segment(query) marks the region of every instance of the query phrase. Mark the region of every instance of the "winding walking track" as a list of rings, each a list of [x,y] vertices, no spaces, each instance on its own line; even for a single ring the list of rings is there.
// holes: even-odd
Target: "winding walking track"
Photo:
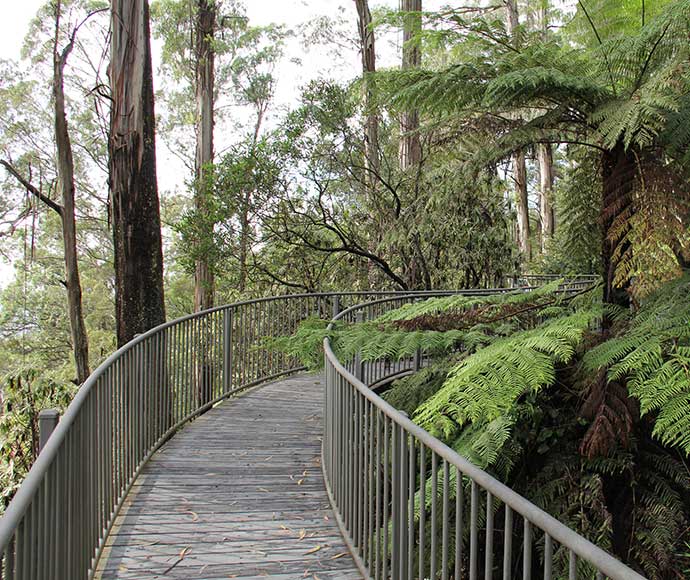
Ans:
[[[276,348],[271,338],[292,334],[308,316],[335,317],[342,324],[373,319],[390,310],[423,298],[459,293],[344,292],[280,296],[241,302],[176,319],[139,336],[105,360],[81,387],[0,520],[0,580],[57,580],[240,579],[313,580],[371,578],[378,580],[453,580],[485,578],[645,580],[639,575],[444,445],[378,396],[372,388],[428,364],[430,357],[421,351],[399,360],[339,360],[325,339],[323,376],[301,374],[301,362]],[[557,283],[563,293],[591,287],[592,279],[581,277]],[[468,295],[503,293],[509,288],[458,291]],[[545,280],[527,280],[522,292]]]
[[[244,396],[226,401],[202,416],[165,444],[152,458],[139,476],[107,541],[107,547],[99,565],[99,577],[105,580],[115,579],[200,578],[207,580],[237,578],[246,580],[270,577],[280,580],[297,579],[353,579],[361,577],[342,538],[328,500],[321,468],[323,378],[315,375],[299,375],[288,379],[256,388]]]

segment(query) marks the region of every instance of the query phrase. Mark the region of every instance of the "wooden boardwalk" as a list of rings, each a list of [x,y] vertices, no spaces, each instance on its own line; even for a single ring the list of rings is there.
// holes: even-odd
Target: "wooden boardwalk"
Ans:
[[[320,464],[321,422],[323,399],[322,380],[319,376],[301,375],[255,389],[243,396],[223,403],[189,425],[169,441],[151,460],[140,475],[110,536],[96,578],[138,580],[166,578],[211,580],[233,578],[248,580],[270,577],[278,580],[307,579],[362,579],[341,536],[328,501]]]

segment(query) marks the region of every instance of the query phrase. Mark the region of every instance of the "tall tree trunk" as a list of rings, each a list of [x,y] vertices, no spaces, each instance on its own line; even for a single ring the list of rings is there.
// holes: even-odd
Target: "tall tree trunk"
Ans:
[[[386,227],[387,214],[377,201],[376,190],[377,177],[380,170],[379,148],[378,144],[379,122],[378,110],[374,101],[374,79],[372,75],[376,70],[375,37],[368,0],[355,0],[356,7],[358,14],[358,23],[363,79],[363,90],[365,117],[364,138],[364,184],[369,203],[374,203],[376,217],[375,226],[368,241],[369,249],[373,254],[377,251]],[[362,263],[361,274],[361,288],[375,288],[376,270],[374,264],[368,259]]]
[[[378,173],[379,168],[378,145],[378,113],[375,106],[373,92],[374,91],[372,73],[376,72],[376,63],[375,40],[371,14],[367,0],[355,0],[358,16],[358,25],[362,63],[364,94],[364,106],[366,115],[364,148],[365,154],[365,166],[367,170],[366,181],[369,186],[375,182],[375,176],[371,173]]]
[[[62,210],[61,214],[66,282],[72,342],[78,384],[82,384],[90,374],[87,333],[84,321],[82,302],[82,293],[77,255],[75,204],[74,162],[65,109],[64,80],[64,70],[67,59],[74,45],[74,33],[65,49],[59,52],[58,45],[62,2],[58,0],[55,4],[55,33],[53,51],[53,77],[54,125],[57,156],[58,179],[62,197]]]
[[[528,196],[526,166],[524,150],[520,149],[512,155],[514,172],[515,194],[517,214],[518,236],[518,246],[525,259],[530,260],[532,256],[531,253],[530,230],[528,207]]]
[[[215,32],[216,14],[215,0],[198,0],[195,29],[196,41],[196,143],[195,170],[195,205],[203,227],[203,235],[211,237],[213,226],[210,222],[208,214],[209,180],[208,167],[213,161],[214,97],[214,69],[215,53],[213,42]],[[208,256],[198,256],[195,265],[195,283],[194,306],[196,311],[212,308],[214,304],[214,275]]]
[[[421,20],[422,0],[401,0],[401,9],[404,14],[402,68],[406,69],[417,68],[421,66],[421,49],[419,36],[421,32],[422,21]],[[403,112],[401,119],[401,137],[399,155],[399,161],[402,171],[421,163],[421,144],[419,134],[419,115],[417,110]]]
[[[523,150],[519,149],[512,154],[512,161],[514,176],[517,219],[518,246],[525,259],[530,260],[532,256],[531,252],[530,231],[526,170],[525,155]],[[518,47],[520,43],[518,35],[519,17],[518,13],[517,0],[504,0],[506,11],[506,27],[508,34],[512,36],[513,45]]]
[[[546,253],[550,241],[553,236],[555,223],[553,204],[553,187],[554,179],[552,145],[546,144],[537,144],[537,152],[540,180],[539,201],[541,233],[540,240],[542,253]],[[546,41],[549,23],[548,19],[549,0],[541,0],[537,15],[538,25],[543,39]]]
[[[604,283],[604,302],[628,307],[630,303],[626,287],[616,288],[614,284],[614,279],[618,261],[617,257],[624,253],[627,248],[617,247],[617,241],[609,238],[612,227],[630,207],[636,176],[636,160],[634,152],[625,148],[623,143],[619,141],[614,148],[602,154],[602,181],[603,191],[601,220],[603,233],[602,248],[602,263]]]
[[[553,161],[552,148],[550,144],[537,144],[537,153],[539,166],[540,184],[540,205],[541,227],[541,249],[542,253],[546,253],[550,241],[554,233],[554,226],[555,222],[553,204],[552,202],[554,177],[553,172]]]
[[[147,0],[111,0],[111,60],[109,69],[112,103],[110,124],[109,165],[115,264],[117,341],[121,346],[137,335],[165,321],[163,281],[163,264],[159,202],[156,175],[154,97],[153,91],[150,38],[149,7]]]

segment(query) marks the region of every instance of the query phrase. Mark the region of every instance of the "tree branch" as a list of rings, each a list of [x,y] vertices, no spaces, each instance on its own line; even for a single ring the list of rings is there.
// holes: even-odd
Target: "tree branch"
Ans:
[[[50,208],[54,210],[62,218],[63,214],[63,210],[62,206],[58,204],[45,195],[38,189],[21,175],[10,163],[0,158],[0,164],[5,167],[8,172],[15,177],[16,180],[29,192],[46,204]]]

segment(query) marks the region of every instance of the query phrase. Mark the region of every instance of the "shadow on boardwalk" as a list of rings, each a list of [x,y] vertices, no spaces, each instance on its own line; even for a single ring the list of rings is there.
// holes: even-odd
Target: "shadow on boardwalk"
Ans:
[[[139,477],[107,542],[108,548],[101,559],[97,578],[141,580],[159,578],[198,579],[211,580],[233,578],[248,580],[268,577],[283,580],[293,579],[348,580],[361,578],[340,534],[327,498],[320,463],[322,424],[323,386],[320,376],[301,375],[258,388],[241,397],[223,403],[183,429],[154,456]]]

